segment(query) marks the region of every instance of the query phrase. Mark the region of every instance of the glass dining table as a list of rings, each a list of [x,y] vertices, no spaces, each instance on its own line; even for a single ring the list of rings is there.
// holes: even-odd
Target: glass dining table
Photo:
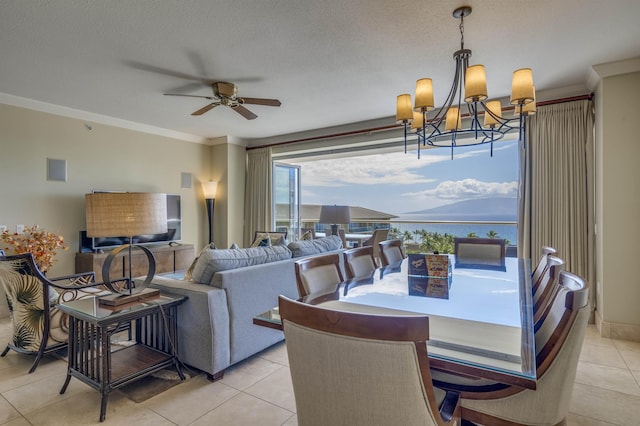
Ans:
[[[430,337],[427,344],[431,366],[440,370],[498,381],[507,384],[532,389],[536,389],[536,378],[532,296],[531,287],[531,268],[529,259],[506,258],[504,268],[482,267],[478,265],[467,267],[455,267],[454,256],[450,256],[452,268],[449,276],[444,278],[409,274],[408,258],[400,264],[377,270],[372,276],[342,284],[335,292],[308,295],[301,301],[330,309],[393,315],[424,314],[429,316]],[[283,329],[277,307],[255,317],[254,324]]]

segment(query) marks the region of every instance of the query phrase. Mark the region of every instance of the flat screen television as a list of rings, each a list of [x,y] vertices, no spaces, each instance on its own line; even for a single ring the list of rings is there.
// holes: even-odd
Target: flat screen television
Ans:
[[[155,244],[176,242],[181,240],[181,195],[167,194],[167,227],[168,231],[164,233],[133,236],[132,240],[134,244]],[[87,232],[84,230],[80,232],[80,252],[93,252],[107,249],[112,249],[129,242],[128,237],[88,237]]]

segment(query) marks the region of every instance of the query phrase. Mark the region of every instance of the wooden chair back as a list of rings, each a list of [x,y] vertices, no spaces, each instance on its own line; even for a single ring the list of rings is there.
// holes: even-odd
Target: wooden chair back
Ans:
[[[536,289],[533,293],[533,299],[534,323],[536,323],[542,319],[546,314],[547,316],[549,306],[553,300],[554,295],[558,288],[559,283],[558,279],[560,272],[564,270],[565,264],[564,260],[554,256],[549,255],[547,258],[547,266],[540,278],[539,283]]]
[[[541,249],[541,255],[539,260],[532,274],[532,288],[535,293],[540,283],[540,279],[546,270],[548,266],[548,256],[552,255],[558,257],[557,252],[554,248],[547,246],[543,246]]]
[[[434,425],[459,424],[458,394],[435,392],[431,380],[426,343],[429,337],[428,317],[423,315],[407,316],[378,315],[338,311],[301,303],[279,296],[279,309],[285,335],[291,376],[295,395],[298,423],[302,425],[331,425],[338,424],[369,425]]]
[[[454,250],[457,267],[493,267],[499,269],[505,269],[505,250],[506,240],[494,238],[470,238],[454,237]]]
[[[299,294],[301,298],[313,293],[319,293],[335,291],[338,286],[344,281],[340,265],[340,257],[338,253],[332,253],[332,254],[310,257],[298,260],[294,263],[295,267],[296,280]]]
[[[377,266],[373,253],[373,246],[364,246],[361,247],[350,249],[343,252],[346,278],[350,281],[354,280],[372,278]]]
[[[379,243],[388,239],[389,229],[376,229],[373,233],[371,238],[363,242],[363,246],[369,245],[373,246],[373,251],[374,257],[380,265],[380,260]]]
[[[404,258],[403,245],[402,240],[387,240],[379,243],[380,258],[381,262],[381,266],[386,267],[390,266],[393,267],[399,267],[401,263]]]

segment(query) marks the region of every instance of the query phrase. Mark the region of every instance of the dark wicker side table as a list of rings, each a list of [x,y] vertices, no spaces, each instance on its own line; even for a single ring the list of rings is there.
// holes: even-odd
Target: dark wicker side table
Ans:
[[[68,370],[66,379],[60,393],[64,394],[72,376],[101,392],[100,422],[105,420],[108,395],[111,391],[164,368],[174,366],[183,381],[184,377],[177,358],[177,306],[185,301],[187,297],[165,294],[158,298],[114,308],[101,305],[96,297],[62,303],[58,308],[69,315],[69,337]],[[125,325],[134,321],[135,344],[118,350],[111,350],[111,336]]]

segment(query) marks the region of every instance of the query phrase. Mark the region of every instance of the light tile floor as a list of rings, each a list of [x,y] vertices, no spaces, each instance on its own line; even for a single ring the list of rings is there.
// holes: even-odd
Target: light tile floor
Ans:
[[[109,398],[107,416],[104,425],[248,425],[297,425],[294,397],[289,372],[285,344],[281,343],[229,369],[221,381],[209,382],[204,375],[200,375],[142,403],[134,403],[118,390],[112,392]],[[640,343],[601,338],[594,326],[589,326],[582,351],[576,379],[570,413],[567,419],[569,425],[640,425]],[[65,395],[58,394],[66,373],[66,363],[51,357],[45,357],[34,374],[26,374],[33,358],[12,352],[0,360],[0,425],[79,425],[98,424],[100,398],[98,392],[73,378]],[[0,342],[6,342],[9,335],[8,320],[0,320]]]

